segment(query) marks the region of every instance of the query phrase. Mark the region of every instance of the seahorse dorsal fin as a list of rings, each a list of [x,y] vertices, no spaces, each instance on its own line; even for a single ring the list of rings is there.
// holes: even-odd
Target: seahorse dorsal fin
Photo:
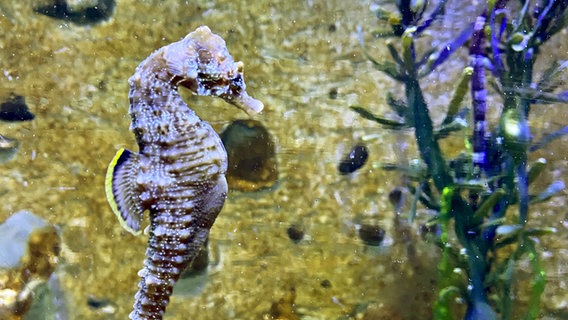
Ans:
[[[135,235],[140,235],[140,227],[143,211],[139,194],[135,187],[135,180],[139,165],[139,155],[123,148],[116,153],[108,167],[105,182],[105,188],[107,199],[113,211],[118,218],[120,223],[123,228]]]

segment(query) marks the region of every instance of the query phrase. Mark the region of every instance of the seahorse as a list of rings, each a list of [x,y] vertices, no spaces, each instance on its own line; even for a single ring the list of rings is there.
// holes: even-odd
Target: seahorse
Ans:
[[[130,319],[162,319],[169,301],[173,288],[181,273],[196,257],[225,201],[227,190],[225,175],[227,167],[227,155],[221,140],[210,124],[200,119],[183,100],[178,91],[179,86],[185,87],[197,95],[216,96],[241,109],[251,116],[263,110],[263,103],[247,95],[243,74],[243,63],[234,61],[221,37],[215,34],[206,26],[201,26],[181,40],[168,45],[154,52],[138,66],[134,74],[129,80],[130,90],[129,94],[131,123],[130,130],[134,133],[139,149],[137,153],[121,148],[112,160],[107,171],[105,186],[108,201],[112,209],[125,229],[136,235],[140,234],[143,213],[148,211],[150,219],[148,246],[144,266],[138,274],[141,278],[135,298],[134,309],[129,315]]]

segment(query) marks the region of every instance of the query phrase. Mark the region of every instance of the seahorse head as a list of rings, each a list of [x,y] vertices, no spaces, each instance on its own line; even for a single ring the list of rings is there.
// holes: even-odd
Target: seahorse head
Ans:
[[[164,54],[165,59],[177,85],[185,87],[199,95],[217,96],[234,105],[251,115],[260,112],[263,108],[263,103],[247,95],[244,79],[244,66],[242,62],[235,62],[226,47],[226,43],[220,36],[213,34],[207,26],[201,26],[180,41],[168,47]]]

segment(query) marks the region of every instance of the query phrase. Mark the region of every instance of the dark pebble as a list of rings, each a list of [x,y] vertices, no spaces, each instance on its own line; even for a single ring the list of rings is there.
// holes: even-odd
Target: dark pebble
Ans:
[[[339,163],[338,170],[340,174],[349,174],[354,172],[362,167],[366,163],[368,156],[368,151],[365,145],[359,144],[354,147],[346,157]]]
[[[327,279],[325,279],[320,282],[321,287],[326,288],[331,288],[332,286],[331,281]]]
[[[359,237],[366,245],[373,246],[377,246],[381,245],[382,241],[384,240],[385,234],[385,230],[377,225],[362,224],[359,229]]]
[[[287,234],[290,239],[294,242],[296,243],[302,240],[304,236],[304,232],[301,226],[297,225],[293,224],[295,225],[291,225],[287,230]]]
[[[115,0],[99,0],[97,4],[91,7],[71,8],[70,9],[66,1],[57,0],[50,4],[34,8],[35,12],[57,19],[68,21],[81,25],[95,24],[109,19],[113,13],[115,5]]]
[[[110,300],[103,298],[97,298],[91,295],[87,298],[87,305],[92,309],[100,309],[110,305],[111,304]]]
[[[335,100],[333,99],[337,99],[338,95],[338,90],[337,88],[333,88],[329,90],[328,94],[329,98]]]
[[[398,210],[401,206],[403,197],[402,191],[400,188],[396,188],[390,191],[388,198],[392,206]]]
[[[5,121],[9,121],[13,122],[18,121],[27,121],[32,120],[35,118],[34,114],[30,112],[27,105],[26,105],[24,97],[19,95],[11,94],[9,98],[0,105],[0,119]]]

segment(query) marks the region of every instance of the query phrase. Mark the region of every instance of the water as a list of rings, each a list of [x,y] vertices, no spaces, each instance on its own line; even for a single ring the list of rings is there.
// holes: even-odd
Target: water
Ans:
[[[14,159],[0,166],[0,222],[16,211],[28,210],[61,228],[64,244],[58,274],[58,295],[65,295],[68,319],[124,319],[130,311],[146,246],[146,237],[136,238],[122,229],[105,200],[104,177],[106,166],[119,147],[136,148],[129,129],[127,81],[137,64],[155,49],[179,39],[202,24],[223,36],[233,57],[244,62],[248,92],[265,103],[265,111],[253,119],[261,121],[275,138],[280,175],[276,188],[255,193],[231,192],[224,208],[211,231],[211,260],[206,282],[197,294],[174,296],[168,308],[167,319],[260,319],[270,313],[271,306],[295,288],[295,307],[301,319],[342,319],[365,311],[372,320],[384,316],[406,319],[428,318],[436,291],[435,281],[436,248],[420,240],[416,226],[430,216],[421,208],[412,227],[396,226],[388,195],[402,180],[398,174],[372,168],[372,162],[403,162],[398,151],[401,142],[409,142],[405,155],[412,159],[418,156],[410,134],[397,135],[355,115],[348,107],[355,104],[369,107],[376,115],[389,112],[384,100],[387,89],[400,94],[396,84],[372,68],[359,47],[356,27],[363,26],[367,46],[378,60],[389,57],[383,40],[371,40],[370,32],[379,27],[367,1],[263,1],[247,3],[243,1],[119,1],[111,19],[98,25],[82,26],[33,13],[33,3],[0,1],[0,47],[0,93],[5,96],[12,92],[24,96],[36,119],[25,123],[0,123],[0,134],[19,140],[20,148]],[[564,280],[566,273],[566,193],[531,211],[532,224],[556,227],[560,232],[539,242],[550,280],[543,298],[545,319],[564,319],[568,302]],[[434,121],[441,121],[453,85],[451,74],[466,63],[463,59],[454,61],[423,82]],[[219,132],[232,120],[247,117],[222,102],[186,96],[186,101]],[[532,156],[544,156],[550,162],[535,190],[566,176],[568,165],[563,148],[565,138]],[[340,176],[336,167],[343,156],[366,135],[378,135],[380,139],[368,142],[369,158],[366,165],[352,175]],[[537,136],[565,125],[565,110],[558,106],[535,107],[532,122]],[[357,223],[374,222],[385,228],[387,241],[383,247],[368,247],[358,238]],[[111,302],[116,308],[111,314],[87,306],[90,295]],[[546,50],[543,58],[566,52],[566,33]],[[301,225],[306,235],[298,244],[288,238],[287,230],[292,224]],[[460,135],[442,144],[450,155],[464,147]],[[449,32],[460,30],[451,21],[444,21]],[[409,240],[402,239],[399,228],[407,230]],[[495,97],[491,108],[499,108],[499,98]]]

